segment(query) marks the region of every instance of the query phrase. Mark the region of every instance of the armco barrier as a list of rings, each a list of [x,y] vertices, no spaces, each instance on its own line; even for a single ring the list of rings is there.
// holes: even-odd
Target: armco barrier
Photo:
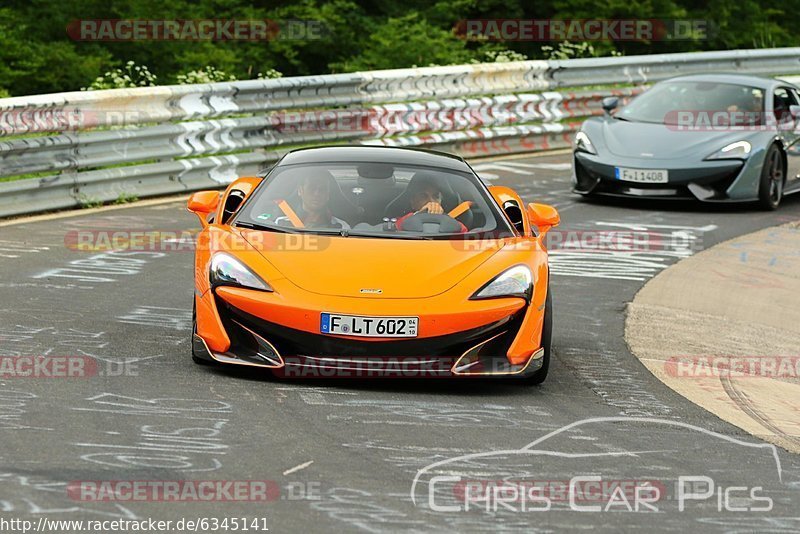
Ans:
[[[549,61],[531,61],[408,69],[237,82],[66,93],[0,99],[0,151],[0,178],[35,174],[43,176],[0,183],[0,217],[74,207],[90,202],[111,201],[122,195],[145,197],[223,186],[239,175],[252,174],[290,147],[326,143],[355,143],[391,146],[423,146],[455,152],[470,157],[502,153],[529,152],[568,146],[581,118],[601,113],[600,101],[611,94],[626,99],[640,92],[644,84],[684,73],[720,71],[766,74],[800,74],[800,48],[788,48]],[[615,86],[619,88],[588,90],[587,86]]]

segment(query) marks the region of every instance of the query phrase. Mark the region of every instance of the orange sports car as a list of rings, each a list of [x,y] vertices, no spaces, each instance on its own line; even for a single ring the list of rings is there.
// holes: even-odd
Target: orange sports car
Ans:
[[[448,376],[516,376],[540,384],[548,374],[553,313],[549,284],[548,255],[542,241],[543,234],[560,222],[556,209],[542,204],[527,204],[509,187],[486,186],[464,159],[443,153],[400,148],[339,146],[302,149],[288,153],[262,177],[240,177],[223,192],[205,191],[192,194],[187,208],[198,215],[203,227],[196,240],[193,357],[196,363],[245,365],[266,368],[283,377]]]

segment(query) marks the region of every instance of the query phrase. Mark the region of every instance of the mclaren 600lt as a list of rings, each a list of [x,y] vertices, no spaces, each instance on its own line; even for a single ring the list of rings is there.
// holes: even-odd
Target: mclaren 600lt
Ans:
[[[538,384],[548,375],[553,314],[549,285],[548,255],[542,241],[543,234],[560,222],[558,212],[548,205],[525,204],[513,190],[499,186],[487,187],[463,159],[446,154],[408,149],[363,146],[302,149],[288,153],[263,176],[238,178],[222,193],[207,190],[193,194],[188,205],[204,225],[196,240],[193,357],[197,363],[242,365],[267,368],[279,376],[333,377],[348,376],[517,376]]]

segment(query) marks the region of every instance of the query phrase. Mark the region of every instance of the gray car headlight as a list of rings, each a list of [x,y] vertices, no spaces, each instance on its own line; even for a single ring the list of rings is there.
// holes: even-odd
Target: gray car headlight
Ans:
[[[217,253],[211,259],[209,271],[209,276],[212,287],[223,286],[233,286],[272,292],[273,290],[270,286],[251,270],[240,261],[227,253]]]
[[[524,265],[518,265],[507,270],[497,276],[473,294],[471,300],[508,297],[518,297],[530,300],[532,292],[532,287],[533,277],[529,268]]]
[[[746,159],[750,154],[752,147],[750,143],[746,141],[738,141],[729,144],[705,158],[707,160],[732,159]]]
[[[575,149],[577,150],[586,152],[592,154],[597,154],[596,150],[588,136],[585,132],[579,131],[575,137]]]

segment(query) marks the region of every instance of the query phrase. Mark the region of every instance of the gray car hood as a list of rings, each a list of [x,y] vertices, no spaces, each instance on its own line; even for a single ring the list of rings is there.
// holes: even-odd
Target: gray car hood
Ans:
[[[599,129],[600,138],[596,140],[613,155],[637,158],[700,160],[730,143],[741,140],[752,141],[764,136],[771,137],[775,133],[748,130],[736,131],[693,131],[679,130],[674,126],[637,122],[631,122],[610,118],[603,118],[594,122],[592,130]],[[587,134],[594,143],[597,136],[587,129]]]

